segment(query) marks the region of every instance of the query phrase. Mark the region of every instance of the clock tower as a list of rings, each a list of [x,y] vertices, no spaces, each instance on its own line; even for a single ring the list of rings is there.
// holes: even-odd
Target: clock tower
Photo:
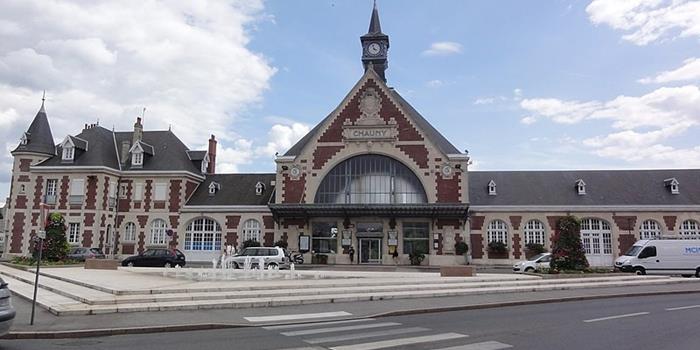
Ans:
[[[377,6],[375,0],[371,17],[368,33],[360,37],[363,49],[362,60],[365,71],[370,67],[376,71],[376,73],[386,81],[385,72],[388,67],[387,55],[389,47],[389,39],[387,35],[382,33]]]

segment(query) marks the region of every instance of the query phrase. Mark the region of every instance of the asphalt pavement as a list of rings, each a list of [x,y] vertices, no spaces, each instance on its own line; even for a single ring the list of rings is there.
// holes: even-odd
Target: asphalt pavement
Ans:
[[[653,349],[696,350],[700,342],[699,321],[700,301],[696,294],[681,295],[663,295],[565,302],[550,304],[537,304],[495,308],[339,321],[317,320],[313,323],[203,331],[116,336],[80,339],[46,340],[0,340],[1,349],[129,349],[146,347],[150,350],[213,349],[326,349],[345,350],[402,349],[414,350],[423,349],[459,350],[540,349],[631,349],[640,350]]]

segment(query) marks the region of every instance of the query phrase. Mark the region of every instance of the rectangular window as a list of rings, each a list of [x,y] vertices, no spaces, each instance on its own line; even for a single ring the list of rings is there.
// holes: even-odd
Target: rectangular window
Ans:
[[[127,198],[128,184],[123,183],[125,184],[120,184],[119,191],[119,198],[121,199],[125,199]]]
[[[134,183],[133,195],[133,199],[136,201],[141,201],[143,198],[143,184],[141,183],[136,183],[135,185]]]
[[[132,155],[132,165],[137,166],[141,166],[143,163],[143,154],[140,152],[134,152]]]
[[[326,253],[335,254],[337,249],[337,239],[338,233],[337,222],[317,222],[312,224],[312,250],[316,253]]]
[[[57,179],[48,179],[47,182],[46,186],[46,190],[45,203],[48,204],[54,204],[56,203],[57,193]]]
[[[429,223],[411,222],[403,222],[403,253],[406,254],[418,253],[429,254]]]
[[[71,204],[81,204],[83,201],[84,191],[84,187],[85,179],[71,179],[70,191],[69,202]]]
[[[74,147],[67,147],[63,149],[62,159],[65,160],[73,160],[74,156]]]
[[[167,185],[164,183],[156,183],[155,185],[155,189],[154,200],[157,201],[165,201],[166,199],[166,193]]]
[[[69,227],[67,239],[69,244],[78,244],[80,240],[80,223],[69,223]]]

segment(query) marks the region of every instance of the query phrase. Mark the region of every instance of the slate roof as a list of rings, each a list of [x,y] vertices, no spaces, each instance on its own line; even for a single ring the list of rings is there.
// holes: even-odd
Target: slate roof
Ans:
[[[275,187],[270,184],[277,176],[273,173],[250,173],[246,174],[221,174],[207,175],[205,181],[200,184],[188,201],[186,205],[190,206],[239,205],[266,205],[274,201],[274,193]],[[212,181],[220,184],[220,188],[215,195],[209,195],[209,186]],[[255,185],[259,182],[263,183],[266,187],[261,195],[256,195]]]
[[[207,153],[207,151],[199,150],[195,150],[197,151],[187,151],[188,157],[189,155],[190,160],[195,161],[203,161]]]
[[[57,154],[51,130],[45,110],[43,102],[40,109],[30,125],[26,132],[28,140],[26,144],[20,144],[11,152],[34,152],[51,155]]]
[[[154,155],[155,154],[154,149],[154,147],[150,144],[147,143],[142,140],[140,140],[135,143],[138,143],[140,145],[143,150],[145,154],[152,155]]]
[[[73,144],[77,149],[86,150],[87,150],[89,145],[87,140],[80,138],[72,136],[68,136]]]
[[[132,142],[133,132],[114,132],[100,126],[94,126],[83,130],[80,134],[76,135],[73,140],[82,139],[88,142],[88,151],[76,152],[73,163],[66,163],[61,160],[62,148],[57,146],[58,154],[39,164],[38,166],[103,166],[119,170],[119,164],[117,156],[117,149],[121,150],[122,141]],[[141,145],[147,153],[144,159],[143,166],[132,170],[189,171],[199,175],[200,170],[187,155],[188,148],[175,134],[169,131],[144,131]],[[122,170],[131,170],[130,157],[122,161]]]
[[[679,169],[675,170],[591,170],[569,171],[469,171],[469,197],[471,206],[578,206],[661,205],[700,205],[700,169]],[[679,194],[673,195],[663,180],[674,178],[679,182]],[[578,195],[575,182],[580,179],[586,183],[586,195]],[[491,179],[495,182],[497,196],[488,195],[488,184]]]
[[[431,124],[393,88],[388,88],[392,96],[401,106],[408,116],[418,127],[428,139],[434,143],[439,150],[445,154],[460,154],[462,153]],[[283,156],[296,156],[300,154],[306,145],[312,141],[313,137],[317,135],[322,125],[335,116],[339,106],[319,123],[287,151]]]

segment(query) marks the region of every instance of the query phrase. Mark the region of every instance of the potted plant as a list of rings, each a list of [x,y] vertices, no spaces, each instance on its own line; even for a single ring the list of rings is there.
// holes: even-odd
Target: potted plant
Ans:
[[[415,252],[411,252],[409,255],[410,264],[416,266],[421,265],[421,264],[425,258],[425,254],[419,251]]]
[[[507,247],[504,242],[498,241],[492,241],[494,242],[489,242],[488,247],[488,257],[491,259],[508,259],[508,252]]]
[[[463,256],[464,258],[464,262],[469,265],[469,256],[467,255],[468,251],[469,248],[467,243],[462,240],[460,241],[459,241],[454,245],[455,249],[455,254],[459,256]]]
[[[546,252],[546,250],[542,244],[536,243],[527,243],[525,246],[525,255],[527,259],[528,259],[536,255]]]

